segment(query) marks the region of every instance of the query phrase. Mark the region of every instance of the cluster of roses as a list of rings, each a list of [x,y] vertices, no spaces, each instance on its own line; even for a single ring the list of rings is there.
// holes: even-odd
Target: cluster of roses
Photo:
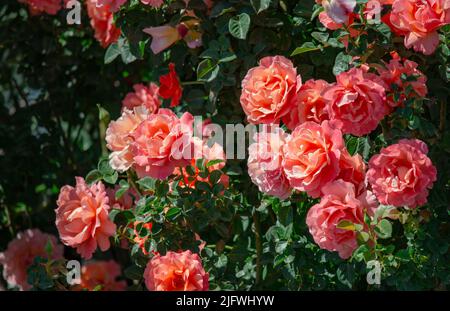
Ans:
[[[173,174],[176,178],[180,178],[185,182],[184,186],[194,188],[197,181],[208,182],[208,177],[204,178],[199,175],[195,160],[201,158],[207,160],[225,160],[224,150],[218,143],[209,148],[205,140],[193,136],[193,116],[186,112],[180,119],[169,109],[161,108],[161,98],[171,99],[171,106],[179,105],[182,91],[173,63],[169,65],[170,72],[160,77],[160,87],[151,82],[148,86],[140,84],[134,86],[134,92],[127,94],[122,103],[122,116],[117,120],[111,122],[107,130],[107,146],[112,151],[110,161],[112,167],[121,172],[133,168],[140,177],[149,176],[155,178],[164,179]],[[56,216],[56,226],[63,244],[75,248],[83,259],[91,259],[95,250],[107,251],[110,247],[110,239],[116,232],[116,226],[109,216],[111,208],[122,209],[130,209],[139,196],[135,189],[131,188],[117,200],[115,194],[117,189],[107,189],[101,181],[88,185],[82,177],[76,177],[76,187],[68,185],[61,188],[57,203]],[[156,252],[148,264],[144,276],[148,290],[208,290],[208,275],[203,269],[199,256],[188,251],[182,252],[168,252],[162,257]],[[36,229],[17,234],[17,238],[10,242],[6,251],[0,255],[0,262],[4,267],[4,276],[9,283],[25,290],[31,288],[27,281],[27,270],[36,256],[55,259],[63,259],[63,247],[57,243],[55,237],[43,233]],[[120,274],[120,266],[113,261],[93,261],[83,266],[81,284],[73,289],[93,289],[100,284],[104,290],[118,290],[126,288],[126,282],[115,280]],[[148,255],[145,245],[147,238],[140,237],[136,229],[138,223],[134,223],[134,243],[138,244],[144,254]],[[210,171],[224,168],[224,161],[207,167]],[[191,164],[197,174],[188,174],[184,167]],[[51,243],[53,251],[51,255],[45,252],[45,243]],[[228,182],[228,176],[223,175],[219,181],[226,186]],[[142,225],[151,232],[151,223]]]
[[[356,0],[316,0],[316,3],[320,4],[324,7],[324,11],[319,14],[319,19],[324,26],[330,30],[347,29],[350,37],[356,37],[360,35],[362,30],[355,26],[355,24],[369,22],[377,22],[373,20],[379,15],[381,21],[388,25],[392,32],[399,36],[404,37],[404,44],[406,48],[412,48],[416,51],[428,55],[432,54],[436,49],[439,44],[439,38],[438,29],[446,25],[450,24],[450,5],[448,0],[370,0],[364,4],[363,14],[365,21],[361,19],[359,15],[354,12],[357,2]],[[345,44],[348,42],[348,37],[343,39]],[[382,15],[384,11],[388,12]]]
[[[367,65],[352,69],[337,76],[337,82],[332,84],[319,80],[309,80],[303,85],[291,61],[281,56],[263,58],[257,67],[250,69],[242,82],[241,103],[249,122],[255,124],[266,124],[266,129],[254,136],[255,142],[249,146],[248,170],[250,177],[262,192],[284,199],[290,195],[293,189],[305,192],[313,198],[321,198],[321,202],[310,209],[307,218],[309,230],[320,247],[333,251],[338,251],[341,258],[348,258],[357,246],[356,233],[337,228],[338,222],[345,220],[364,225],[364,213],[372,215],[378,201],[383,204],[413,208],[426,203],[428,192],[436,178],[436,170],[428,157],[426,144],[416,139],[403,140],[382,150],[370,159],[367,172],[366,165],[360,155],[350,155],[345,146],[342,134],[365,135],[375,129],[383,117],[406,98],[403,90],[398,102],[388,95],[393,84],[398,89],[405,90],[407,84],[415,90],[409,96],[422,96],[426,95],[425,76],[416,68],[417,64],[407,60],[403,61],[394,53],[394,58],[388,65],[376,67],[380,76],[370,72]],[[401,79],[401,75],[414,75],[418,78],[411,82]],[[292,132],[288,135],[279,125],[281,120]]]
[[[173,174],[181,176],[188,177],[185,167],[190,164],[198,173],[195,159],[216,160],[224,161],[207,167],[210,171],[223,168],[225,164],[225,154],[222,146],[216,143],[210,147],[206,142],[207,134],[203,129],[204,122],[199,130],[203,138],[193,137],[193,116],[189,113],[184,113],[179,119],[170,109],[160,108],[161,104],[160,97],[171,100],[171,107],[177,106],[181,100],[182,89],[173,64],[169,65],[170,72],[160,77],[160,87],[151,82],[147,87],[141,84],[134,85],[134,92],[127,95],[122,102],[122,114],[117,120],[110,123],[106,132],[107,147],[112,151],[110,155],[110,164],[112,168],[123,173],[132,167],[140,178],[147,176],[159,179],[164,179]],[[224,174],[220,182],[226,186],[229,178]],[[205,181],[204,179],[196,175],[195,181]],[[189,182],[190,186],[195,187],[193,183]]]

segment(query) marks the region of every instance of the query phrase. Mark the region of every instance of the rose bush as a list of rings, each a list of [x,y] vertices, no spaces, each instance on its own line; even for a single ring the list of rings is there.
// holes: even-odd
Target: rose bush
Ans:
[[[11,30],[1,33],[0,96],[0,265],[2,273],[0,288],[30,290],[260,290],[358,289],[441,290],[450,287],[449,253],[450,155],[449,107],[450,7],[445,0],[411,1],[276,0],[246,1],[222,0],[92,0],[82,1],[80,24],[67,24],[69,9],[63,1],[7,0],[0,14],[0,26]],[[374,260],[381,262],[381,285],[366,284],[367,262]],[[66,263],[73,259],[81,261],[80,284],[67,284]]]

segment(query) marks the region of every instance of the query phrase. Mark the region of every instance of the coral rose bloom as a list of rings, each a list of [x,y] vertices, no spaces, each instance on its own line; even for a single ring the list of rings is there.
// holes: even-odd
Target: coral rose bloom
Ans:
[[[149,176],[153,178],[164,179],[168,177],[174,170],[175,166],[186,166],[192,158],[191,142],[193,130],[193,117],[190,113],[186,113],[179,119],[170,109],[160,109],[157,114],[150,115],[145,121],[140,124],[132,134],[133,142],[131,146],[136,171],[139,177]]]
[[[327,101],[323,98],[322,93],[330,86],[325,80],[315,80],[311,79],[302,85],[298,93],[298,100],[296,105],[292,108],[290,112],[283,117],[283,121],[290,130],[294,130],[296,126],[307,121],[313,121],[320,124],[321,122],[329,119],[327,107]]]
[[[87,263],[81,267],[81,284],[74,289],[83,289],[91,291],[100,285],[102,291],[122,291],[126,290],[127,285],[124,280],[120,281],[116,280],[121,274],[121,269],[118,263],[112,260],[108,261],[95,261]]]
[[[283,199],[287,198],[291,193],[292,189],[282,167],[282,148],[285,143],[288,136],[281,128],[277,127],[274,129],[266,129],[259,133],[256,133],[254,139],[255,142],[249,146],[248,171],[250,177],[255,185],[257,185],[260,191]]]
[[[248,122],[255,124],[266,123],[264,124],[276,123],[294,107],[297,101],[297,92],[301,85],[301,79],[299,75],[297,78],[297,73],[291,61],[282,56],[275,56],[273,57],[265,57],[261,59],[258,66],[249,70],[242,82],[242,91],[240,101],[243,109],[247,116]]]
[[[387,113],[384,83],[376,78],[373,74],[366,73],[364,69],[360,68],[354,68],[337,76],[337,83],[329,88],[323,95],[325,99],[329,101],[329,112],[331,120],[338,120],[342,122],[342,133],[349,134],[360,136],[367,134],[374,130]]]
[[[301,191],[305,191],[311,196],[315,198],[319,197],[323,186],[337,177],[339,173],[339,161],[344,144],[341,131],[332,127],[329,121],[325,121],[320,125],[314,122],[309,121],[302,124],[295,129],[287,140],[282,149],[284,159],[282,163],[284,171],[292,187]]]
[[[450,2],[446,0],[394,0],[389,20],[394,32],[405,37],[404,41],[405,47],[412,48],[416,51],[428,55],[433,54],[439,43],[439,35],[437,31],[439,28],[450,23]]]
[[[366,166],[361,156],[357,153],[352,156],[349,154],[347,150],[343,150],[340,158],[339,165],[340,171],[338,177],[335,179],[341,179],[347,182],[352,183],[355,187],[356,195],[361,194],[366,188],[365,180]]]
[[[149,113],[155,113],[159,108],[161,104],[158,94],[159,90],[158,86],[154,83],[151,83],[147,86],[141,84],[137,84],[133,86],[134,92],[128,93],[122,102],[122,107],[127,109],[132,110],[136,107],[142,106],[146,107]]]
[[[314,240],[320,248],[338,252],[340,257],[344,259],[349,258],[358,245],[355,231],[340,229],[336,227],[341,221],[345,220],[356,224],[360,224],[364,225],[364,210],[368,211],[374,207],[375,201],[368,201],[366,198],[368,194],[364,193],[361,197],[356,197],[355,189],[353,184],[341,180],[337,180],[326,185],[323,189],[323,196],[319,204],[312,206],[308,212],[306,220],[307,225]]]
[[[130,145],[132,141],[131,133],[147,118],[149,112],[144,106],[134,107],[134,110],[123,109],[121,117],[115,121],[110,122],[106,131],[106,136],[107,148],[112,151],[109,157],[110,166],[114,169],[120,172],[123,172],[129,169],[134,163],[133,156],[130,150]]]
[[[121,32],[119,28],[114,25],[113,16],[110,6],[106,5],[101,6],[97,6],[96,0],[87,0],[86,2],[88,15],[90,19],[90,23],[95,33],[95,38],[98,40],[102,47],[106,48],[112,43],[116,42]]]
[[[28,290],[32,287],[27,282],[27,270],[32,264],[35,258],[38,257],[49,258],[46,249],[47,243],[51,243],[52,247],[51,259],[57,260],[63,258],[63,246],[57,243],[55,236],[43,233],[38,229],[28,229],[17,234],[16,238],[9,242],[7,249],[4,252],[0,253],[0,263],[3,267],[3,277],[10,285],[19,287],[22,290]]]
[[[85,259],[90,259],[98,246],[102,251],[106,251],[110,246],[109,237],[115,234],[116,226],[109,218],[109,213],[110,207],[108,203],[108,197],[106,193],[104,185],[100,182],[88,186],[82,177],[76,177],[76,186],[74,187],[67,185],[61,188],[57,203],[58,207],[56,210],[56,225],[62,242],[66,245],[76,248],[81,257]]]
[[[163,256],[158,255],[152,258],[148,263],[144,273],[145,283],[148,289],[152,291],[205,291],[209,289],[209,274],[204,271],[200,257],[196,254],[194,254],[189,250],[182,252],[177,252],[169,251]]]
[[[426,203],[429,190],[436,179],[437,172],[431,161],[427,155],[428,149],[425,143],[416,139],[409,140],[404,139],[395,144],[391,145],[381,150],[380,154],[373,156],[369,162],[369,169],[367,173],[367,178],[372,187],[373,192],[382,204],[397,206],[406,206],[412,208],[422,205]]]

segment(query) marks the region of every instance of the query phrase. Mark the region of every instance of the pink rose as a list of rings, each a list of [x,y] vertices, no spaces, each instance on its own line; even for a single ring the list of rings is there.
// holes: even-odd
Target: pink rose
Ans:
[[[158,94],[159,92],[159,87],[154,83],[149,83],[148,87],[142,84],[136,84],[133,86],[134,92],[128,93],[122,102],[122,107],[131,110],[136,107],[142,106],[146,107],[149,113],[155,113],[159,108],[161,104]]]
[[[94,29],[95,37],[100,43],[102,47],[106,48],[112,43],[116,42],[121,32],[119,28],[114,25],[113,15],[111,9],[108,5],[98,6],[97,7],[96,0],[87,0],[86,2],[88,15],[90,19],[90,23],[93,29]]]
[[[111,167],[119,172],[123,172],[129,169],[134,164],[133,155],[130,150],[130,145],[132,141],[131,133],[148,117],[148,111],[144,106],[140,106],[133,109],[134,110],[123,109],[121,117],[118,120],[110,122],[106,131],[106,136],[107,148],[112,151],[109,157]]]
[[[319,197],[323,186],[337,177],[339,173],[339,161],[344,144],[341,131],[332,127],[329,121],[325,121],[320,125],[314,122],[309,121],[302,124],[295,129],[287,140],[282,149],[283,159],[282,165],[285,173],[292,187],[301,191],[305,191],[311,196],[315,198]]]
[[[356,195],[361,194],[366,189],[365,180],[366,166],[361,156],[357,153],[352,156],[349,154],[347,150],[343,150],[339,161],[339,165],[340,171],[336,179],[341,179],[344,181],[351,183],[355,186]]]
[[[427,156],[428,149],[425,143],[416,139],[408,140],[404,139],[395,144],[391,145],[381,150],[380,154],[373,156],[369,162],[369,169],[367,173],[367,179],[370,184],[375,195],[382,204],[397,206],[406,206],[413,208],[423,205],[427,202],[427,197],[433,183],[436,179],[437,172],[431,161]]]
[[[159,109],[158,113],[151,115],[139,125],[132,134],[133,142],[131,146],[136,171],[139,177],[149,176],[153,178],[164,179],[168,177],[174,170],[175,166],[187,166],[192,158],[192,151],[193,117],[190,113],[186,113],[179,119],[170,109]]]
[[[55,15],[61,10],[62,6],[62,1],[60,0],[19,0],[19,2],[27,4],[31,15],[41,15],[39,14],[45,13],[51,15]]]
[[[402,60],[396,52],[391,53],[393,58],[389,63],[385,63],[384,66],[377,66],[377,70],[379,75],[384,82],[389,93],[387,97],[387,102],[390,107],[396,107],[400,105],[408,98],[425,97],[427,93],[427,88],[426,83],[427,79],[425,75],[417,69],[418,64],[407,59]],[[408,81],[402,80],[402,75],[415,78],[415,80]],[[413,92],[407,96],[406,91],[408,88],[412,88]],[[393,95],[394,92],[401,96],[396,100]],[[396,90],[392,90],[392,85],[396,85]]]
[[[327,101],[323,98],[322,93],[330,86],[325,80],[315,80],[311,79],[302,85],[297,95],[298,100],[295,106],[283,117],[283,121],[290,130],[294,130],[295,127],[307,121],[313,121],[320,124],[321,122],[329,119],[328,114]]]
[[[110,207],[108,203],[108,197],[106,193],[104,185],[100,182],[88,186],[82,177],[76,177],[76,186],[74,187],[67,185],[61,188],[57,203],[58,207],[56,210],[56,225],[62,242],[66,245],[76,248],[81,257],[87,259],[91,258],[98,245],[102,251],[106,251],[110,246],[109,238],[115,234],[116,226],[109,218],[109,213]]]
[[[122,291],[126,290],[127,286],[126,281],[122,280],[120,281],[116,280],[121,274],[121,269],[118,263],[112,260],[107,261],[95,261],[89,262],[83,265],[81,269],[81,284],[75,287],[76,290],[85,290],[92,291],[101,285],[100,291]]]
[[[261,59],[258,66],[249,70],[242,82],[242,91],[240,101],[243,109],[247,116],[247,121],[254,124],[267,123],[276,123],[295,106],[297,99],[297,92],[301,85],[301,78],[297,74],[296,70],[293,66],[292,62],[283,56],[276,56],[272,57],[265,57]]]
[[[367,193],[364,193],[361,199],[356,196],[354,185],[350,183],[340,180],[336,180],[323,187],[323,196],[318,204],[311,207],[307,214],[306,223],[313,238],[320,248],[338,252],[341,258],[346,259],[350,257],[358,245],[355,231],[336,228],[341,221],[345,220],[355,224],[359,224],[364,225],[364,211],[373,208],[368,203],[366,199]]]
[[[288,136],[281,128],[277,127],[273,128],[266,128],[261,132],[255,134],[254,139],[255,142],[249,146],[248,171],[250,177],[255,185],[257,185],[260,191],[265,193],[271,195],[284,199],[290,196],[292,189],[282,167],[282,148],[285,143]]]
[[[439,28],[450,23],[450,4],[448,0],[395,0],[392,6],[392,10],[390,14],[390,23],[394,29],[392,30],[399,35],[405,36],[404,43],[406,48],[411,48],[426,55],[431,55],[435,50],[439,43],[439,35],[437,31]]]
[[[4,252],[0,253],[0,263],[3,267],[3,277],[10,285],[19,287],[22,290],[28,290],[32,287],[27,281],[27,269],[32,265],[35,258],[39,256],[40,257],[57,260],[63,258],[63,246],[57,243],[57,239],[53,236],[42,232],[38,229],[28,229],[17,234],[16,238],[9,242],[7,249]],[[51,258],[48,255],[46,251],[46,247],[49,242],[52,248]]]
[[[353,68],[348,71],[340,74],[336,77],[337,83],[333,85],[325,92],[323,96],[329,103],[329,112],[331,120],[338,120],[342,122],[342,133],[349,134],[360,136],[367,134],[374,130],[387,113],[387,109],[385,104],[386,98],[384,84],[376,75],[368,73],[362,68]]]
[[[152,291],[207,291],[209,288],[209,274],[204,271],[200,257],[196,254],[194,254],[189,250],[182,252],[178,252],[168,251],[165,256],[156,255],[147,264],[144,274],[145,283],[148,289]]]

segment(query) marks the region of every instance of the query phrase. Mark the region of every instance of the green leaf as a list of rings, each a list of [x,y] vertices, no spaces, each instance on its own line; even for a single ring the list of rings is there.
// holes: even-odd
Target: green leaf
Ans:
[[[326,43],[329,37],[329,33],[317,32],[312,32],[311,35],[312,37],[321,43]]]
[[[375,230],[380,238],[384,239],[387,238],[391,237],[392,233],[392,226],[390,222],[386,219],[382,219],[375,228]]]
[[[209,184],[205,182],[197,182],[196,184],[196,188],[201,191],[209,192],[211,189]]]
[[[370,236],[369,235],[367,232],[362,231],[357,233],[357,238],[360,243],[361,244],[366,243],[369,239]]]
[[[120,209],[112,209],[109,213],[109,215],[108,215],[110,219],[110,220],[114,222],[114,220],[116,217],[121,211]]]
[[[280,241],[276,244],[275,248],[275,252],[279,254],[283,253],[287,247],[288,245],[288,241]]]
[[[156,180],[149,177],[145,177],[137,181],[137,184],[143,188],[143,190],[154,190],[156,186]]]
[[[258,14],[263,11],[269,8],[270,4],[271,4],[271,0],[252,0],[250,1],[256,13]]]
[[[155,191],[156,196],[162,197],[166,196],[170,189],[169,185],[165,182],[157,184],[156,189],[156,193]]]
[[[222,172],[218,170],[215,170],[211,172],[209,176],[209,180],[213,185],[217,183],[220,179],[222,175]]]
[[[115,184],[118,178],[118,173],[116,172],[112,173],[114,174],[108,175],[104,175],[103,178],[104,181],[110,184]]]
[[[356,230],[355,225],[351,222],[347,220],[341,220],[337,225],[336,227],[339,229],[347,230],[351,231],[355,231]]]
[[[128,64],[136,60],[137,59],[133,54],[130,48],[130,46],[129,42],[126,38],[122,37],[118,39],[118,47],[120,51],[123,63]]]
[[[378,23],[375,25],[375,29],[380,33],[388,40],[390,40],[392,34],[391,31],[390,27],[386,24],[381,22],[382,23]]]
[[[291,54],[291,56],[293,56],[308,52],[318,50],[320,50],[320,47],[316,46],[314,43],[310,42],[306,42],[301,46],[296,48]]]
[[[100,159],[98,165],[98,171],[103,175],[111,175],[115,172],[113,168],[111,167],[109,163],[109,159],[105,157],[104,157]]]
[[[351,56],[344,53],[345,52],[340,52],[337,56],[335,60],[335,63],[333,69],[333,74],[336,76],[343,72],[347,71],[349,69],[349,65],[352,59],[352,57]]]
[[[201,81],[210,82],[216,78],[218,74],[220,69],[219,65],[212,60],[210,59],[205,59],[198,64],[197,71],[197,80]]]
[[[46,244],[45,247],[45,251],[49,259],[50,258],[53,256],[51,256],[53,252],[53,245],[50,239],[49,239]]]
[[[129,188],[130,187],[127,181],[122,179],[119,183],[120,188],[116,191],[115,196],[116,200],[120,199]]]
[[[194,176],[196,173],[194,169],[191,165],[189,165],[185,167],[185,169],[188,175],[190,176]]]
[[[246,13],[242,13],[238,15],[233,17],[229,20],[228,28],[231,35],[239,39],[246,39],[247,34],[249,29],[251,20],[250,16]]]
[[[213,159],[215,160],[210,160],[206,163],[205,167],[206,165],[206,168],[208,168],[217,164],[224,162],[224,160],[220,159]]]
[[[166,218],[171,219],[173,219],[180,214],[181,210],[181,208],[175,207],[170,209],[169,209],[166,214]]]
[[[91,170],[86,176],[86,182],[89,184],[91,184],[98,181],[102,179],[103,176],[99,170]]]
[[[108,64],[115,60],[121,53],[121,52],[117,44],[118,43],[112,43],[108,48],[105,53],[104,58],[104,63],[107,64]]]

